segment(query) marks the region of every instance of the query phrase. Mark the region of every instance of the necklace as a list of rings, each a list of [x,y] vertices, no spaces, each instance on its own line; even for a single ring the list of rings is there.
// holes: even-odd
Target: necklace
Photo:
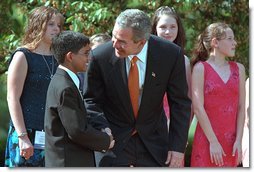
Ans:
[[[46,60],[44,56],[45,55],[42,55],[43,59],[46,64],[50,75],[50,79],[54,78],[53,77],[54,69],[54,60],[52,55],[51,57],[52,60],[51,71],[49,65]]]

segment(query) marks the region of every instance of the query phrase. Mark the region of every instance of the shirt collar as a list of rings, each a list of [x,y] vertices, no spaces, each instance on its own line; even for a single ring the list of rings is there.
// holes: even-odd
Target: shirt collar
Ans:
[[[142,49],[138,54],[134,55],[129,55],[128,57],[131,62],[131,59],[135,56],[137,56],[140,61],[144,63],[146,62],[147,53],[148,45],[148,41],[146,41],[146,42]]]
[[[59,69],[60,68],[67,72],[69,76],[70,76],[74,83],[77,87],[79,89],[80,82],[78,76],[73,72],[67,68],[61,65],[59,65]]]

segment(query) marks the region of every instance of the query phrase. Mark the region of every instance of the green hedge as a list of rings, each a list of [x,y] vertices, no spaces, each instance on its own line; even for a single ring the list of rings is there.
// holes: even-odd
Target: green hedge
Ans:
[[[1,132],[0,141],[0,167],[3,167],[4,166],[4,162],[5,152],[6,142],[7,134],[5,129],[0,128],[0,134]]]
[[[1,99],[0,100],[0,167],[3,166],[4,159],[4,155],[6,143],[7,132],[8,128],[9,120],[10,118],[7,105],[6,96],[7,91],[6,86],[6,76],[5,74],[0,76],[0,95]]]

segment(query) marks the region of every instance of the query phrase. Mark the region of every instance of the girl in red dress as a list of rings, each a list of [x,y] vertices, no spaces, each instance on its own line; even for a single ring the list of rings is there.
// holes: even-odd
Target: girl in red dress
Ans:
[[[232,30],[227,24],[221,23],[213,23],[207,27],[205,31],[199,36],[194,58],[191,62],[193,67],[192,78],[192,102],[194,110],[194,114],[196,115],[198,122],[194,137],[191,160],[191,167],[236,167],[241,161],[242,156],[241,147],[244,123],[245,116],[244,112],[245,108],[245,69],[243,65],[239,63],[231,61],[227,61],[225,57],[233,57],[235,54],[235,49],[237,44],[234,38],[234,34]]]

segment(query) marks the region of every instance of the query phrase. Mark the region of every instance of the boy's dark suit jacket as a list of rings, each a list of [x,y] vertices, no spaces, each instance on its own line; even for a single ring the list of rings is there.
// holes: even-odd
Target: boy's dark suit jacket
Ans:
[[[97,123],[98,128],[104,127],[109,125],[116,142],[113,151],[117,158],[118,153],[122,151],[133,131],[135,129],[149,151],[156,160],[161,166],[165,166],[168,150],[180,152],[185,151],[188,134],[191,104],[191,102],[187,95],[187,85],[184,59],[182,51],[178,46],[168,41],[162,39],[156,36],[151,36],[148,42],[147,63],[142,96],[137,119],[135,120],[130,99],[128,88],[128,83],[125,64],[125,59],[116,57],[114,48],[112,46],[112,42],[107,43],[93,50],[93,56],[87,72],[87,88],[85,94],[85,98],[89,115],[93,115],[94,123]],[[167,92],[170,109],[170,124],[168,133],[167,122],[163,108],[163,96]]]
[[[49,86],[47,96],[46,110],[45,115],[45,145],[45,163],[46,167],[76,167],[95,166],[93,149],[94,150],[100,151],[108,149],[110,143],[110,139],[108,135],[97,130],[91,127],[87,120],[87,114],[84,105],[83,101],[77,88],[67,72],[59,68],[58,68]]]

